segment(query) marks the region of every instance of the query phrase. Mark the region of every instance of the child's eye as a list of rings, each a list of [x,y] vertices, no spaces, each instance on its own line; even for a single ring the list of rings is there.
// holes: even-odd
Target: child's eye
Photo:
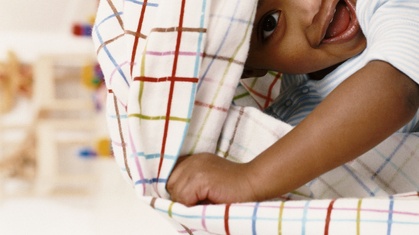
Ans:
[[[277,12],[270,13],[265,16],[261,19],[260,24],[261,35],[263,40],[267,39],[268,37],[272,35],[272,34],[275,30],[278,23],[279,15],[280,17],[280,12],[277,11]]]

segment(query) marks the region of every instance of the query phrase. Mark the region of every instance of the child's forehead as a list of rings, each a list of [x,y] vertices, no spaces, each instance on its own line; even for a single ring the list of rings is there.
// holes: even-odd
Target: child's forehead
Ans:
[[[259,8],[264,4],[265,0],[258,0],[257,7],[258,8]]]

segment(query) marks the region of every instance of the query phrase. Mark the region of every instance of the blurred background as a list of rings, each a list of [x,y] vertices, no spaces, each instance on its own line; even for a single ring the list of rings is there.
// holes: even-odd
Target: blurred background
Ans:
[[[122,177],[112,157],[110,143],[107,133],[103,107],[106,90],[103,83],[103,77],[95,59],[95,53],[90,36],[98,0],[12,0],[0,0],[1,5],[0,12],[0,235],[31,234],[175,234],[168,221],[139,200],[130,186]]]

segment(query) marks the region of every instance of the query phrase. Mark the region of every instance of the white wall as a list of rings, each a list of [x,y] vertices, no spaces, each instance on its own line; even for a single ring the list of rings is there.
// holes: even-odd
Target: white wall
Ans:
[[[37,58],[40,54],[49,53],[94,53],[92,44],[89,37],[79,37],[72,35],[72,27],[73,23],[89,21],[89,18],[93,17],[97,4],[97,0],[0,0],[0,61],[5,58],[8,50],[12,50],[16,52],[21,59],[25,61],[32,61]]]

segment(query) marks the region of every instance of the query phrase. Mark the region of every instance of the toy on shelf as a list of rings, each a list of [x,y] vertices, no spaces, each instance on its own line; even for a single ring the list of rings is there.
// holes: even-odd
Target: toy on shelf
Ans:
[[[92,17],[91,15],[87,21],[88,22],[78,22],[73,24],[72,29],[72,33],[76,36],[86,37],[90,37],[92,33],[92,28],[94,24],[95,20],[95,16],[93,14]]]
[[[91,64],[91,63],[82,67],[81,82],[83,86],[93,91],[93,102],[95,106],[96,111],[101,111],[104,105],[106,96],[106,88],[104,84],[104,76],[100,67],[98,63]]]
[[[80,157],[88,159],[98,157],[108,157],[112,156],[112,152],[111,143],[109,138],[100,138],[96,140],[95,145],[94,147],[85,147],[81,148],[78,152],[78,154]]]
[[[107,157],[112,156],[112,153],[111,142],[109,138],[101,138],[96,141],[96,145],[95,145],[98,156],[103,156]]]
[[[93,148],[89,146],[90,147],[85,147],[81,148],[78,152],[78,156],[85,159],[89,159],[97,157],[97,154]]]
[[[104,76],[99,65],[100,64],[94,63],[96,64],[86,64],[82,69],[81,79],[84,86],[90,89],[96,89],[101,86],[101,85],[104,81]]]
[[[83,23],[77,23],[73,25],[73,29],[72,30],[73,34],[77,36],[81,36],[90,37],[92,32],[92,26],[91,24]]]

